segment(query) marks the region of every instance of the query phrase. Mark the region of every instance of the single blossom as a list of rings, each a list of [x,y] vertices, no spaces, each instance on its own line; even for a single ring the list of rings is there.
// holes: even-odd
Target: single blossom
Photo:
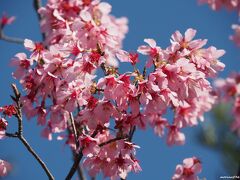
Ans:
[[[11,171],[12,167],[10,163],[1,159],[0,160],[0,177],[4,177],[5,176]]]
[[[183,160],[183,164],[180,165],[180,164],[176,166],[175,174],[173,175],[172,180],[199,180],[199,177],[197,175],[202,171],[202,167],[201,162],[198,158],[194,157],[190,158],[187,158]]]
[[[9,17],[5,14],[4,13],[0,19],[0,23],[1,29],[5,27],[7,25],[8,25],[12,24],[15,19],[15,17],[13,16]]]

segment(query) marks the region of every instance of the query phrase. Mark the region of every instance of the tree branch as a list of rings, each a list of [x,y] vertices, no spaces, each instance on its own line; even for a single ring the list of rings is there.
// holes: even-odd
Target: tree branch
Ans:
[[[68,174],[65,179],[67,180],[71,180],[72,177],[78,168],[79,166],[79,164],[83,156],[83,152],[82,152],[84,148],[82,147],[81,147],[79,152],[76,156],[76,158]],[[98,130],[96,129],[91,136],[93,138],[98,134]]]
[[[127,139],[131,142],[136,129],[136,126],[133,126],[129,133],[129,139]]]
[[[37,154],[32,148],[27,141],[21,134],[18,138],[20,139],[20,140],[24,145],[27,149],[34,157],[38,162],[44,170],[50,180],[54,180],[54,178],[50,171],[49,170],[46,165]]]
[[[0,39],[4,41],[6,41],[12,43],[23,44],[24,42],[24,40],[19,38],[14,37],[10,37],[4,34],[3,30],[4,29],[0,28]]]
[[[82,164],[79,164],[77,170],[78,176],[80,179],[81,180],[86,180],[86,179],[84,175],[83,169],[81,165]],[[76,154],[76,153],[72,150],[73,156],[74,156],[74,160],[75,162]]]
[[[82,180],[86,180],[85,176],[84,175],[83,169],[82,168],[80,164],[77,169],[79,179]],[[77,156],[75,151],[72,149],[71,149],[73,157],[73,161],[76,161]],[[68,126],[68,133],[71,134],[72,133],[70,128]]]
[[[128,138],[129,137],[117,137],[113,139],[111,139],[98,145],[100,147],[104,146],[111,143],[116,142],[116,141]]]
[[[6,136],[11,137],[18,138],[27,149],[33,156],[38,162],[44,170],[46,174],[50,180],[54,180],[54,178],[53,176],[45,164],[33,149],[24,137],[23,134],[23,130],[22,115],[20,99],[21,95],[18,90],[15,84],[12,84],[12,87],[15,97],[12,97],[16,104],[16,113],[15,117],[17,118],[18,122],[18,132],[14,133],[16,134],[6,133]]]
[[[39,23],[41,22],[42,18],[41,14],[39,14],[38,10],[40,10],[38,9],[42,7],[42,1],[40,0],[33,0],[33,5],[35,10],[38,17]],[[42,37],[43,41],[47,38],[46,37],[45,33],[42,33]]]

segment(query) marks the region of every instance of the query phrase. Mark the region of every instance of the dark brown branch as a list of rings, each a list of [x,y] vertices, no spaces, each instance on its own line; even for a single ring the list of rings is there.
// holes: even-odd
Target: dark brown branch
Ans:
[[[24,42],[24,40],[19,38],[14,37],[10,37],[4,34],[3,29],[0,28],[0,39],[4,41],[6,41],[12,43],[23,44]]]
[[[99,143],[99,147],[101,147],[111,143],[115,142],[119,140],[125,139],[128,137],[115,137],[117,138],[111,139],[109,140],[100,144]]]
[[[30,152],[38,162],[44,170],[50,180],[54,180],[54,177],[53,176],[48,169],[46,165],[37,154],[32,148],[27,141],[21,134],[18,138],[19,138],[22,143],[23,143],[26,148],[27,148],[28,152]]]
[[[16,133],[14,134],[10,133],[6,133],[4,134],[8,137],[17,138],[18,136],[18,134]]]
[[[37,14],[39,21],[41,20],[41,16],[38,12],[39,8],[43,7],[42,6],[42,4],[41,0],[34,0],[33,2],[34,8]]]
[[[18,122],[18,132],[14,133],[16,134],[6,133],[6,136],[11,137],[18,138],[27,149],[33,156],[38,162],[44,170],[46,174],[50,180],[54,180],[54,178],[53,176],[45,164],[33,149],[24,137],[23,134],[23,130],[22,115],[20,99],[21,95],[18,90],[15,84],[12,84],[12,88],[15,96],[13,97],[12,95],[12,97],[16,104],[16,113],[15,117],[17,118]]]
[[[85,176],[84,175],[83,167],[82,167],[80,163],[77,169],[77,172],[80,179],[81,180],[86,180]]]
[[[80,164],[77,169],[78,176],[80,180],[86,180],[85,176],[84,175],[83,169],[82,168]],[[75,161],[77,157],[76,153],[72,148],[71,152],[72,150],[73,160],[74,161]],[[71,134],[72,133],[70,128],[68,126],[68,133]]]
[[[129,133],[129,139],[127,139],[131,142],[136,129],[136,126],[133,126]]]
[[[76,157],[76,158],[68,174],[66,178],[66,180],[71,180],[72,177],[78,168],[79,166],[79,164],[83,156],[83,152],[82,154],[83,148],[81,148],[80,151]]]

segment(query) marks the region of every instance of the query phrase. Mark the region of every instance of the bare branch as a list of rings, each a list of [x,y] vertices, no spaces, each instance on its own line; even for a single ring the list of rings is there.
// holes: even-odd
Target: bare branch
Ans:
[[[113,139],[111,139],[98,145],[100,147],[104,146],[111,143],[115,142],[119,140],[125,139],[128,137],[117,137]]]
[[[131,142],[136,129],[136,126],[133,126],[130,131],[129,134],[129,141]]]
[[[8,137],[17,138],[18,136],[18,134],[16,133],[14,134],[10,133],[6,133],[4,134]]]
[[[14,98],[16,105],[16,112],[17,110],[15,117],[17,118],[18,122],[18,132],[14,133],[16,134],[6,133],[6,136],[11,137],[18,138],[27,149],[33,156],[38,162],[44,170],[46,174],[50,180],[54,180],[54,178],[53,176],[45,164],[33,149],[24,137],[23,134],[23,130],[22,115],[20,99],[21,94],[19,92],[15,84],[12,84],[13,91],[15,96]]]
[[[50,180],[54,180],[54,178],[50,171],[49,170],[46,165],[37,154],[32,148],[27,141],[22,135],[18,135],[20,136],[18,137],[22,143],[23,143],[26,148],[27,148],[28,152],[30,152],[38,162],[44,170]]]

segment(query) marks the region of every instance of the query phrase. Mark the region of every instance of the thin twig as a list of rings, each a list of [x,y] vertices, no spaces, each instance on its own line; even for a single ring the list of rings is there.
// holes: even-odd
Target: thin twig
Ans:
[[[14,134],[10,133],[6,133],[4,134],[8,137],[17,138],[18,136],[18,134],[16,133]]]
[[[39,21],[41,20],[41,16],[38,12],[39,8],[43,7],[42,6],[42,4],[41,0],[34,0],[33,2],[34,8],[37,14]]]
[[[34,157],[39,163],[44,170],[47,175],[49,179],[54,180],[54,177],[53,176],[48,169],[46,165],[37,154],[32,148],[27,141],[21,134],[19,137],[18,137],[27,149]]]
[[[72,130],[75,140],[76,145],[76,149],[78,149],[79,145],[78,136],[76,129],[75,123],[74,120],[73,115],[70,111],[69,113],[70,121],[71,122]]]
[[[136,129],[136,126],[133,126],[129,133],[129,139],[127,139],[131,142]]]
[[[9,137],[11,137],[18,138],[27,149],[33,156],[38,162],[44,170],[46,174],[50,180],[54,180],[54,178],[50,171],[49,170],[46,165],[37,154],[30,145],[24,137],[23,134],[23,130],[22,115],[20,99],[21,95],[18,90],[15,84],[12,84],[12,87],[15,97],[12,96],[14,101],[15,101],[16,105],[16,113],[15,117],[17,118],[18,122],[18,132],[14,133],[16,134],[7,133],[5,134]]]
[[[83,152],[82,154],[83,148],[81,148],[80,151],[76,157],[76,158],[68,174],[66,178],[66,180],[71,180],[72,177],[78,168],[79,166],[79,164],[83,156]]]
[[[37,11],[42,7],[42,1],[40,0],[33,0],[33,5],[35,9],[36,13],[38,17],[39,23],[41,22],[42,18],[41,14]],[[42,33],[42,37],[43,41],[47,38],[46,37],[45,33]]]
[[[80,180],[86,180],[86,178],[84,174],[83,168],[82,167],[80,163],[77,169],[78,176]],[[72,153],[74,158],[74,162],[76,158],[76,154],[72,148]]]
[[[111,143],[115,142],[119,140],[125,139],[128,137],[117,137],[113,139],[111,139],[98,145],[100,147],[104,146]]]
[[[78,176],[80,180],[86,180],[86,178],[85,178],[83,170],[81,165],[79,165],[77,169]],[[73,160],[75,161],[77,157],[76,153],[72,148],[71,152],[72,150]],[[71,134],[72,133],[70,128],[68,128],[68,133]]]
[[[4,41],[6,41],[12,43],[23,44],[24,42],[24,40],[20,38],[12,37],[8,36],[4,34],[3,29],[0,28],[0,39]]]

